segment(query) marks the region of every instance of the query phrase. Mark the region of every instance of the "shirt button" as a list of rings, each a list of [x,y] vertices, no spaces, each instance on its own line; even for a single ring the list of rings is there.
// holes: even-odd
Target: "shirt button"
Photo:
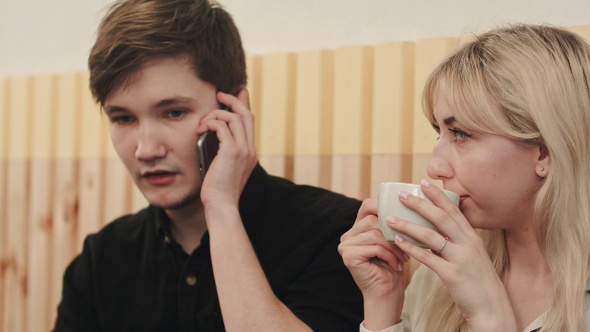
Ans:
[[[186,283],[190,286],[194,286],[196,284],[197,280],[195,276],[194,275],[190,275],[186,277]]]

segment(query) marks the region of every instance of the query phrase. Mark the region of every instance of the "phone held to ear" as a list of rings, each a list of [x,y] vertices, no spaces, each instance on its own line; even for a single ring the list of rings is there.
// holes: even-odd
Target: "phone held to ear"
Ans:
[[[197,154],[201,179],[204,180],[206,173],[218,151],[219,147],[219,141],[216,132],[207,131],[200,136],[197,142]],[[221,109],[231,112],[230,107],[220,105]]]

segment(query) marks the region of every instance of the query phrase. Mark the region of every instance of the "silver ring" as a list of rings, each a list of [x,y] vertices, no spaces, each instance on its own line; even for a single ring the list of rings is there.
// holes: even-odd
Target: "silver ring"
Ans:
[[[444,243],[443,243],[438,251],[436,251],[436,254],[438,255],[442,254],[441,253],[444,249],[447,244],[449,239],[447,238],[449,237],[445,237],[444,239]]]

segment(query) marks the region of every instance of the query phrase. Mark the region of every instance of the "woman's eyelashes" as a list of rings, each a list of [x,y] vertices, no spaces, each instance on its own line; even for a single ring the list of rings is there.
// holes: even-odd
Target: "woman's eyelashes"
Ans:
[[[451,143],[458,143],[462,142],[466,140],[473,135],[469,134],[462,130],[457,128],[448,128],[448,131],[451,136]],[[438,141],[441,137],[441,131],[440,126],[436,125],[438,124],[434,124],[432,125],[433,129],[440,135],[437,138]]]
[[[452,138],[452,143],[458,143],[462,142],[466,140],[470,137],[472,136],[472,134],[468,134],[462,130],[461,129],[453,128],[449,128],[448,131],[453,135]]]

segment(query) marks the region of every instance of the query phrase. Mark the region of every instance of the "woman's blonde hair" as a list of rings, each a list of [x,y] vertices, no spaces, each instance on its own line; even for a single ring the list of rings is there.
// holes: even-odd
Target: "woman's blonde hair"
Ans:
[[[506,136],[515,140],[537,145],[550,156],[550,172],[540,185],[535,198],[534,212],[535,216],[534,227],[537,241],[552,273],[554,286],[553,303],[543,326],[542,331],[586,331],[587,327],[584,317],[586,288],[590,272],[590,46],[580,36],[555,27],[532,25],[514,25],[490,31],[465,44],[447,58],[435,69],[426,82],[423,97],[423,108],[426,116],[434,125],[433,108],[436,91],[444,85],[447,100],[455,118],[466,127],[478,131]],[[433,296],[429,309],[428,331],[459,331],[466,329],[466,322],[444,286],[439,284]],[[509,264],[502,231],[479,231],[498,273],[501,277]]]

